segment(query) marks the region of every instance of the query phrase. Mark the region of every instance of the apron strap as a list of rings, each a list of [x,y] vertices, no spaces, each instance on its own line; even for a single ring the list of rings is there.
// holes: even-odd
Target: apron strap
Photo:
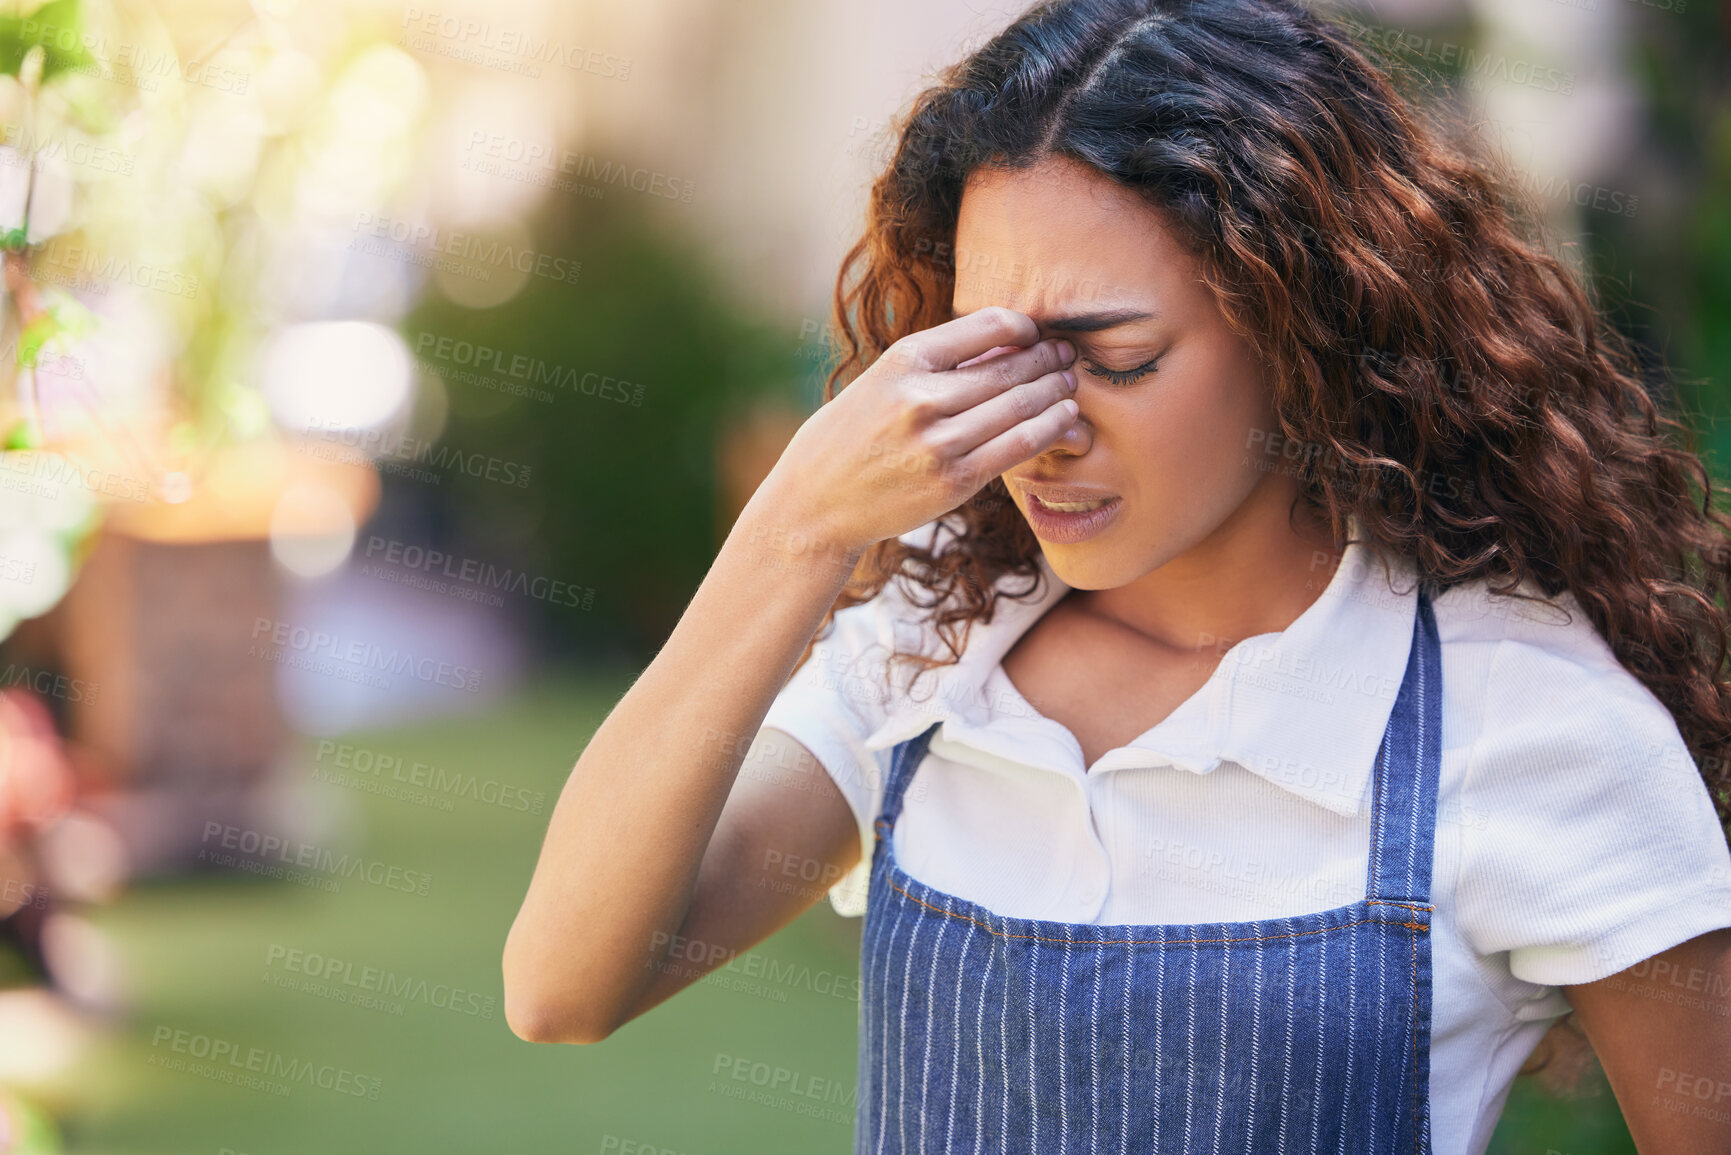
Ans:
[[[900,743],[893,748],[890,771],[879,816],[874,820],[874,830],[879,838],[888,837],[890,829],[898,818],[908,782],[923,759],[931,741],[942,722],[933,723],[920,734]]]
[[[1439,637],[1428,580],[1420,580],[1408,666],[1376,757],[1373,773],[1373,831],[1366,886],[1367,898],[1424,905],[1430,902],[1441,750],[1441,673]]]

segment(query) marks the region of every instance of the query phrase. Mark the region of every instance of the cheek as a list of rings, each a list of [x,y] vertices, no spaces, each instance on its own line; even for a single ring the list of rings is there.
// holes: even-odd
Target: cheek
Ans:
[[[1191,364],[1166,376],[1160,387],[1134,399],[1127,395],[1111,408],[1112,429],[1130,470],[1153,492],[1199,496],[1198,489],[1241,489],[1240,481],[1279,438],[1270,400],[1258,377],[1237,363]]]

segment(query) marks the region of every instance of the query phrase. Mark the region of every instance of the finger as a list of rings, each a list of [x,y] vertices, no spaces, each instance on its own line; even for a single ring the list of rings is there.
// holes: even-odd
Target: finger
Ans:
[[[896,343],[923,368],[935,372],[956,368],[961,362],[978,357],[999,346],[1030,347],[1040,340],[1037,326],[1027,315],[1001,306],[988,306],[974,312],[905,337]]]
[[[991,396],[976,406],[941,420],[932,433],[954,448],[950,456],[961,457],[1017,425],[1039,415],[1076,391],[1061,372],[1055,371],[1018,384]]]
[[[945,416],[966,412],[1026,383],[1065,369],[1074,358],[1074,347],[1059,338],[1043,341],[1029,348],[1003,354],[967,367],[936,375],[934,379],[939,382],[938,411]],[[1065,347],[1070,350],[1069,360],[1061,352]]]
[[[986,353],[958,364],[957,369],[966,368],[983,362],[1003,353],[1014,351],[1021,347],[1013,346],[997,346]]]
[[[969,477],[980,476],[986,481],[1047,450],[1076,425],[1079,408],[1073,399],[1067,398],[1057,402],[1037,415],[1006,430],[956,461],[956,467]]]

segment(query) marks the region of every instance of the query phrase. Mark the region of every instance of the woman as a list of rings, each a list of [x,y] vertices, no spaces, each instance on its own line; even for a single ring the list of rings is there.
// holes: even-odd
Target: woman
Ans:
[[[572,772],[505,951],[507,1019],[527,1040],[595,1042],[792,920],[847,870],[865,872],[863,943],[857,1147],[865,1151],[1484,1151],[1513,1075],[1559,1016],[1577,1012],[1644,1152],[1731,1149],[1731,1127],[1698,1096],[1731,1084],[1731,852],[1727,852],[1726,519],[1705,501],[1712,482],[1636,376],[1631,356],[1563,267],[1519,231],[1505,180],[1454,149],[1336,27],[1283,0],[1079,0],[1038,5],[917,99],[837,287],[837,322],[849,345],[830,390],[746,508],[669,642],[600,727]]]

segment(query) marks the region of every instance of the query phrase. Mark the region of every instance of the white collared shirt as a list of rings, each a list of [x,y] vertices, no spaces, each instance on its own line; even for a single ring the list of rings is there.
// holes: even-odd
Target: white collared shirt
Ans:
[[[789,734],[814,754],[846,797],[859,825],[863,862],[829,893],[839,913],[862,915],[874,826],[894,745],[942,722],[910,785],[892,838],[899,865],[921,881],[1009,916],[1081,923],[1150,924],[1270,919],[1329,909],[1364,898],[1370,834],[1370,771],[1408,661],[1417,603],[1415,571],[1403,558],[1392,575],[1367,546],[1350,544],[1324,591],[1286,630],[1247,638],[1230,647],[1205,685],[1150,730],[1087,767],[1073,733],[1031,707],[1002,670],[1002,655],[1067,589],[1041,557],[1042,583],[1026,600],[1000,599],[991,623],[974,623],[960,662],[925,673],[907,696],[911,667],[898,661],[885,685],[889,648],[946,654],[898,577],[870,602],[845,609],[772,705],[762,725]],[[1438,1155],[1481,1155],[1489,1142],[1513,1077],[1554,1019],[1570,1009],[1559,987],[1603,978],[1702,933],[1731,925],[1731,856],[1706,788],[1670,713],[1615,657],[1570,593],[1541,604],[1488,595],[1482,582],[1458,586],[1433,598],[1442,652],[1443,742],[1433,883],[1432,1148]],[[903,538],[927,542],[950,527],[935,522]],[[1004,578],[999,589],[1026,591],[1030,579]]]

